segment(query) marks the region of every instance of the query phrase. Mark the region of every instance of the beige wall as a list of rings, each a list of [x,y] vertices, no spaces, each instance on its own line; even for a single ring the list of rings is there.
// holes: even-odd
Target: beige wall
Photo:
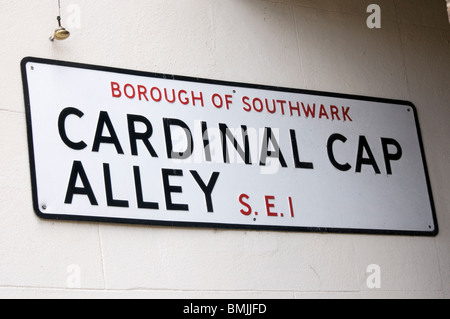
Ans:
[[[23,1],[0,0],[0,210],[0,297],[241,297],[250,298],[269,297],[292,298],[315,297],[450,297],[450,27],[446,13],[445,0],[219,0],[157,0],[109,1],[63,0],[63,21],[73,34],[68,41],[51,43],[48,39],[56,26],[57,0]],[[156,72],[224,80],[409,100],[417,105],[441,234],[435,238],[295,233],[149,227],[50,221],[41,220],[33,214],[20,63],[24,56],[32,56]],[[381,5],[382,29],[368,29],[366,7],[372,3]],[[367,288],[367,266],[379,264],[381,272],[381,289]]]

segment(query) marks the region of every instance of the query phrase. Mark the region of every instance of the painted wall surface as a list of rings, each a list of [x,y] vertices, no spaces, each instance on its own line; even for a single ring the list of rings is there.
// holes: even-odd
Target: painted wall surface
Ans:
[[[49,38],[56,27],[57,0],[25,1],[0,0],[0,298],[45,297],[210,298],[309,298],[321,297],[356,298],[388,297],[413,298],[450,298],[450,29],[444,0],[167,0],[99,1],[73,0],[62,1],[63,23],[73,35],[65,42],[49,42]],[[417,105],[440,230],[438,237],[382,236],[271,232],[136,226],[40,220],[33,212],[20,60],[30,56],[186,76],[407,100]],[[366,23],[368,4],[381,5],[381,28],[369,29]]]

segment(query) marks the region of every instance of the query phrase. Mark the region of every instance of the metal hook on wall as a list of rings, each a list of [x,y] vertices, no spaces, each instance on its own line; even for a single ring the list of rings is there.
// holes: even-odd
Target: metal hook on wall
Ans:
[[[50,37],[50,41],[59,40],[64,40],[70,37],[70,32],[63,27],[62,28],[61,19],[61,5],[60,0],[58,0],[59,11],[59,15],[57,17],[58,24],[58,28],[55,30],[54,34]]]

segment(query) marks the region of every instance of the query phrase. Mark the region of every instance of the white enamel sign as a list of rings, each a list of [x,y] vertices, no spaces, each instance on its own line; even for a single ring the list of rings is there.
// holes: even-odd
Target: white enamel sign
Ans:
[[[438,231],[415,107],[410,102],[190,78],[31,58],[22,60],[29,140],[34,205],[37,214],[42,218],[184,226],[301,231],[427,235],[436,235]]]

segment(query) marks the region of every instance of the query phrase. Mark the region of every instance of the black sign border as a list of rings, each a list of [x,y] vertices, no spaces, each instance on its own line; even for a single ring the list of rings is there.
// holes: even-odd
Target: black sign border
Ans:
[[[271,231],[329,233],[352,234],[387,235],[419,236],[434,237],[438,235],[439,230],[424,149],[421,131],[416,106],[411,102],[407,101],[348,94],[334,93],[300,89],[234,82],[165,74],[117,68],[32,57],[24,57],[21,62],[21,69],[25,104],[28,144],[33,205],[36,215],[43,219],[69,221],[98,222],[121,224],[199,228],[210,228],[248,230]],[[432,212],[434,225],[434,230],[426,231],[387,230],[371,229],[339,228],[301,227],[258,225],[229,224],[213,223],[185,222],[178,222],[151,220],[142,220],[121,218],[68,215],[46,214],[38,202],[36,172],[34,153],[33,130],[31,116],[31,109],[26,66],[30,62],[35,63],[60,66],[122,74],[164,79],[237,87],[310,95],[331,97],[399,105],[411,107],[414,113],[418,137]]]

